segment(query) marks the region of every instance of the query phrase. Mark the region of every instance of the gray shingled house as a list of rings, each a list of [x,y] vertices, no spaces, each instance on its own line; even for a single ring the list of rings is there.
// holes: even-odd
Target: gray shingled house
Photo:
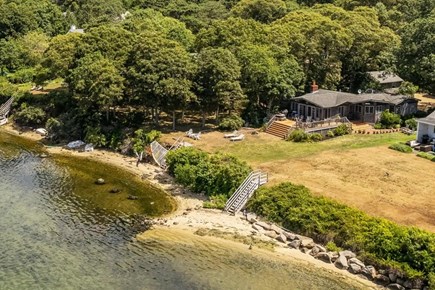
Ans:
[[[397,75],[393,73],[385,71],[371,71],[367,73],[369,74],[369,75],[373,80],[374,81],[379,84],[379,85],[382,90],[395,88],[399,88],[401,84],[404,80]]]
[[[417,99],[402,95],[392,95],[384,93],[362,94],[356,94],[334,91],[319,89],[313,84],[311,93],[294,98],[290,104],[290,111],[293,115],[306,120],[323,120],[338,115],[342,117],[346,117],[350,120],[371,123],[376,123],[379,119],[382,112],[387,109],[403,116],[415,113],[417,110]]]

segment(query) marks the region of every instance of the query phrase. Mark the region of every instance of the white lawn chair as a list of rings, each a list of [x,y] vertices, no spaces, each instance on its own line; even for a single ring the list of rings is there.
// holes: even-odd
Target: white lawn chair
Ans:
[[[199,140],[201,136],[201,132],[197,133],[196,134],[194,133],[189,136],[191,138],[195,140]]]
[[[245,136],[244,134],[241,134],[235,137],[230,137],[230,141],[240,141],[244,140]]]
[[[230,138],[239,136],[239,132],[236,130],[235,130],[231,133],[226,134],[225,133],[224,138]]]
[[[186,136],[190,137],[193,133],[193,130],[192,129],[188,129],[190,130],[185,133],[186,135]]]

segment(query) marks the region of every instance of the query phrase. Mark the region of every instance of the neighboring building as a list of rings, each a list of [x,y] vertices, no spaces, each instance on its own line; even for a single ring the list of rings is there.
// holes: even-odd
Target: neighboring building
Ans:
[[[418,100],[404,95],[392,95],[384,93],[362,94],[356,94],[334,91],[320,89],[319,91],[316,84],[312,85],[312,92],[293,99],[290,105],[291,113],[305,120],[321,120],[333,117],[338,115],[342,117],[346,117],[350,120],[372,123],[376,123],[379,119],[382,112],[387,109],[402,116],[412,114],[417,111],[417,104]]]
[[[431,113],[431,114],[424,118],[418,119],[417,120],[418,125],[417,130],[417,141],[421,143],[427,142],[433,139],[435,139],[435,111]]]
[[[368,72],[369,76],[373,79],[373,81],[377,83],[381,89],[382,90],[386,90],[396,92],[398,92],[398,89],[404,80],[395,74],[390,72],[384,71],[370,71],[372,72]]]
[[[82,29],[75,28],[77,27],[75,25],[71,25],[70,29],[68,33],[79,33],[83,34],[84,32],[84,30]]]

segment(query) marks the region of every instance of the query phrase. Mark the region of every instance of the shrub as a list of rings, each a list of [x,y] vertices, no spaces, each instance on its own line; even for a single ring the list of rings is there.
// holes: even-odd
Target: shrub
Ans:
[[[210,196],[210,197],[209,201],[205,201],[203,204],[203,207],[206,208],[211,208],[222,209],[222,211],[225,207],[225,206],[227,199],[228,199],[226,195],[217,195],[213,196]]]
[[[14,120],[21,125],[28,126],[37,126],[43,124],[46,118],[46,115],[44,111],[40,108],[29,106],[28,107],[26,103],[22,103],[20,109],[14,116]]]
[[[420,152],[416,155],[419,157],[427,159],[435,162],[435,156],[426,152]]]
[[[431,273],[429,273],[428,278],[428,280],[429,290],[435,290],[435,272]]]
[[[412,118],[410,119],[409,119],[405,121],[405,125],[410,129],[412,130],[416,130],[417,128],[417,123],[415,119],[416,118]]]
[[[105,146],[107,142],[106,140],[106,136],[100,132],[100,127],[96,126],[87,126],[85,130],[85,135],[86,133],[84,140],[87,143],[91,143],[95,146]]]
[[[337,252],[342,251],[342,248],[338,247],[333,241],[329,241],[325,246],[328,251],[332,251]]]
[[[311,236],[319,242],[327,243],[331,241],[337,246],[354,251],[358,254],[366,254],[362,257],[369,257],[381,266],[393,266],[398,270],[403,271],[410,277],[420,277],[435,272],[435,234],[418,229],[402,226],[381,218],[372,217],[361,211],[339,203],[330,199],[313,195],[306,187],[289,183],[284,183],[273,187],[263,187],[256,191],[248,206],[250,210],[263,217],[299,234]]]
[[[247,176],[251,170],[245,162],[239,161],[236,157],[223,154],[207,154],[195,148],[188,147],[170,151],[166,157],[169,172],[175,177],[176,181],[190,188],[197,193],[203,192],[209,196],[223,195],[228,198],[237,188]]]
[[[25,69],[21,69],[12,74],[9,74],[7,77],[10,82],[16,84],[21,84],[25,83],[32,82],[36,73],[35,69],[33,68],[23,68]]]
[[[237,130],[241,128],[244,124],[244,120],[240,117],[236,115],[229,115],[231,116],[222,119],[218,125],[219,129],[224,130]]]
[[[327,137],[332,138],[335,136],[333,131],[329,130],[327,133]]]
[[[400,126],[401,120],[400,115],[396,114],[391,112],[390,113],[388,109],[381,113],[380,120],[381,125],[382,123],[383,128],[393,128],[395,125],[399,124]]]
[[[287,140],[295,142],[306,142],[310,141],[310,136],[304,130],[300,129],[296,129],[291,132],[288,137]]]
[[[374,128],[375,129],[382,129],[383,128],[381,123],[377,122],[379,123],[375,123]]]
[[[309,134],[310,141],[316,142],[321,141],[323,140],[323,136],[319,133],[311,133],[313,134]]]
[[[344,135],[352,133],[351,132],[351,128],[349,127],[345,124],[341,124],[333,130],[334,135],[336,136],[340,136]]]
[[[396,143],[391,145],[387,148],[392,149],[401,152],[406,153],[410,153],[412,152],[412,148],[404,144],[398,143]]]

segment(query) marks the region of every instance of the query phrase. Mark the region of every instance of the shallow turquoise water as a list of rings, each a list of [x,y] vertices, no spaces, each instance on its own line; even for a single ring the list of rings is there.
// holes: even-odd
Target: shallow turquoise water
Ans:
[[[182,243],[153,239],[142,242],[131,241],[138,231],[146,230],[147,226],[141,218],[131,218],[119,213],[112,213],[86,206],[86,201],[74,194],[74,185],[67,169],[61,167],[52,160],[39,158],[36,152],[22,145],[18,146],[7,143],[3,137],[0,150],[0,289],[353,289],[350,285],[327,277],[328,273],[314,273],[307,269],[283,262],[267,260],[244,254],[216,245],[212,245],[202,242]]]

